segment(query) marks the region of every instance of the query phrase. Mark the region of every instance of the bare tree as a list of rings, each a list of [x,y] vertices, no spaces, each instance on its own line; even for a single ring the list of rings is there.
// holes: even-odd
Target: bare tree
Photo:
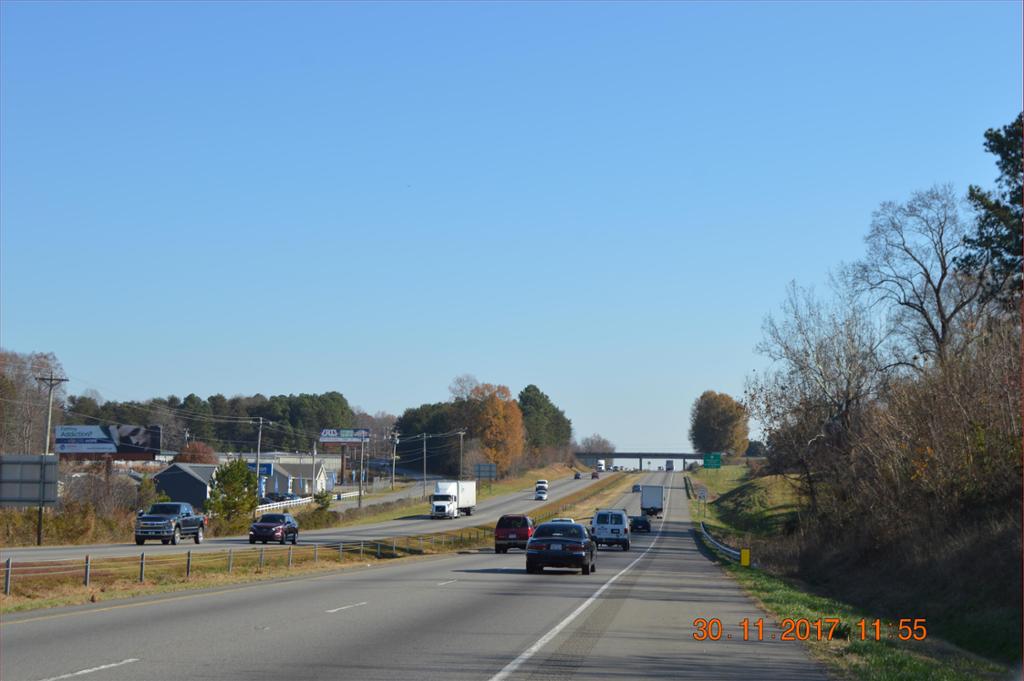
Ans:
[[[615,445],[607,439],[596,433],[584,438],[580,444],[581,451],[589,453],[615,453]]]
[[[764,338],[757,349],[776,363],[765,375],[748,379],[746,406],[761,423],[767,435],[772,456],[788,463],[799,470],[813,509],[818,507],[817,478],[822,475],[828,476],[843,468],[857,418],[870,400],[879,394],[893,365],[885,353],[886,336],[850,291],[839,291],[836,301],[830,305],[817,300],[812,292],[792,283],[789,287],[780,318],[767,317],[764,324]]]
[[[469,400],[475,390],[481,385],[476,377],[469,373],[459,375],[453,379],[449,387],[449,392],[453,401],[462,400]]]
[[[868,247],[867,257],[853,266],[848,273],[857,291],[892,306],[895,329],[910,345],[917,355],[943,362],[950,351],[958,351],[971,342],[980,331],[978,322],[984,311],[980,309],[989,276],[990,262],[980,262],[973,272],[957,270],[956,264],[967,252],[968,225],[960,218],[960,201],[950,185],[940,185],[927,190],[914,193],[906,203],[884,202],[874,214],[870,231],[865,239]]]
[[[52,372],[56,374],[64,374],[59,360],[51,353],[35,353],[25,354],[0,350],[0,453],[42,453],[45,446],[48,390],[34,377]],[[61,406],[66,395],[62,384],[55,389],[53,404],[53,425],[61,423]]]

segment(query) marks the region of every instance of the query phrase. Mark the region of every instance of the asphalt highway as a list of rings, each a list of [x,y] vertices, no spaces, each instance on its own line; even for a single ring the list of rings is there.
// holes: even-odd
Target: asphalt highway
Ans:
[[[823,681],[828,678],[798,644],[778,641],[779,630],[697,547],[693,537],[680,474],[651,473],[643,481],[671,487],[665,520],[655,520],[652,535],[634,537],[632,550],[602,549],[597,556],[597,572],[586,577],[575,571],[547,570],[541,575],[526,575],[524,553],[470,553],[393,562],[274,582],[6,616],[0,624],[0,677],[12,681],[54,681],[67,678],[85,681],[246,680],[425,679],[491,681],[625,679],[707,679]],[[733,640],[698,642],[692,639],[696,617],[720,618]],[[764,641],[741,641],[739,621],[765,617]],[[636,514],[640,495],[626,494],[616,505]]]
[[[533,487],[481,500],[472,516],[462,516],[456,519],[433,519],[423,515],[410,516],[397,520],[339,528],[305,531],[300,527],[299,543],[336,543],[340,541],[369,540],[394,536],[402,536],[444,531],[495,522],[502,514],[528,512],[532,509],[563,497],[595,482],[587,475],[581,480],[575,480],[571,477],[550,481],[548,502],[534,501]],[[86,554],[94,558],[122,556],[137,556],[143,549],[149,557],[173,553],[223,550],[249,545],[247,536],[219,538],[206,538],[202,545],[195,545],[191,538],[184,538],[178,546],[164,545],[157,541],[149,541],[141,547],[131,543],[117,544],[11,548],[0,551],[0,562],[10,557],[15,561],[30,561],[83,559]]]

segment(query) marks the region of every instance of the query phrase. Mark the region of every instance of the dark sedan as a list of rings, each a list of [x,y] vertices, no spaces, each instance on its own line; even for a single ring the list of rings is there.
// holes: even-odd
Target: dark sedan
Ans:
[[[642,532],[651,533],[651,527],[650,520],[645,516],[630,516],[630,530],[634,532]]]
[[[249,533],[249,544],[255,544],[257,540],[265,544],[269,541],[277,541],[283,545],[290,539],[292,544],[296,544],[298,535],[298,524],[290,514],[284,513],[268,513],[263,515],[251,525]]]
[[[527,545],[526,568],[527,572],[533,574],[542,572],[545,567],[575,568],[581,570],[582,574],[588,575],[596,570],[594,558],[596,548],[585,526],[575,523],[556,523],[548,522],[537,527]]]

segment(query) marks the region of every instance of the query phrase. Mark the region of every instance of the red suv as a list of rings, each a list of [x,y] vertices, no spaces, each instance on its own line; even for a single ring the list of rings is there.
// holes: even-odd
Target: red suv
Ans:
[[[495,530],[495,553],[507,553],[509,548],[515,548],[526,549],[526,545],[533,534],[535,527],[534,521],[528,516],[519,514],[503,515],[497,523]]]

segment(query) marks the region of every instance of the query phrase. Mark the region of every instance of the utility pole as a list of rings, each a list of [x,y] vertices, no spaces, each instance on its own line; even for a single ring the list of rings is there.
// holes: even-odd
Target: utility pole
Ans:
[[[423,438],[423,444],[422,451],[423,461],[422,463],[423,467],[422,490],[422,496],[425,497],[427,496],[426,489],[426,433],[423,433],[421,437]]]
[[[260,479],[260,466],[261,446],[263,422],[264,420],[262,416],[257,418],[259,426],[257,443],[256,462],[257,485],[256,492],[257,497],[259,499],[261,490]]]
[[[458,480],[462,481],[463,477],[463,438],[465,434],[465,430],[460,430],[458,434],[459,434],[459,473]]]
[[[313,494],[320,492],[317,488],[317,478],[315,465],[316,463],[317,446],[317,442],[315,438],[313,441],[312,458],[312,466],[311,473]]]
[[[360,459],[358,475],[359,480],[358,495],[358,504],[359,508],[362,508],[363,502],[363,471],[364,463],[365,439],[360,438]]]
[[[36,380],[48,386],[48,407],[45,439],[44,456],[48,456],[50,452],[50,435],[52,424],[53,389],[69,379],[55,377],[51,369],[48,376],[35,376]],[[42,536],[45,478],[45,466],[44,459],[40,458],[40,482],[37,524],[37,545],[42,546]]]
[[[395,477],[397,454],[397,445],[399,441],[399,435],[398,431],[393,431],[392,434],[393,447],[392,464],[391,489],[394,490],[395,484]]]

